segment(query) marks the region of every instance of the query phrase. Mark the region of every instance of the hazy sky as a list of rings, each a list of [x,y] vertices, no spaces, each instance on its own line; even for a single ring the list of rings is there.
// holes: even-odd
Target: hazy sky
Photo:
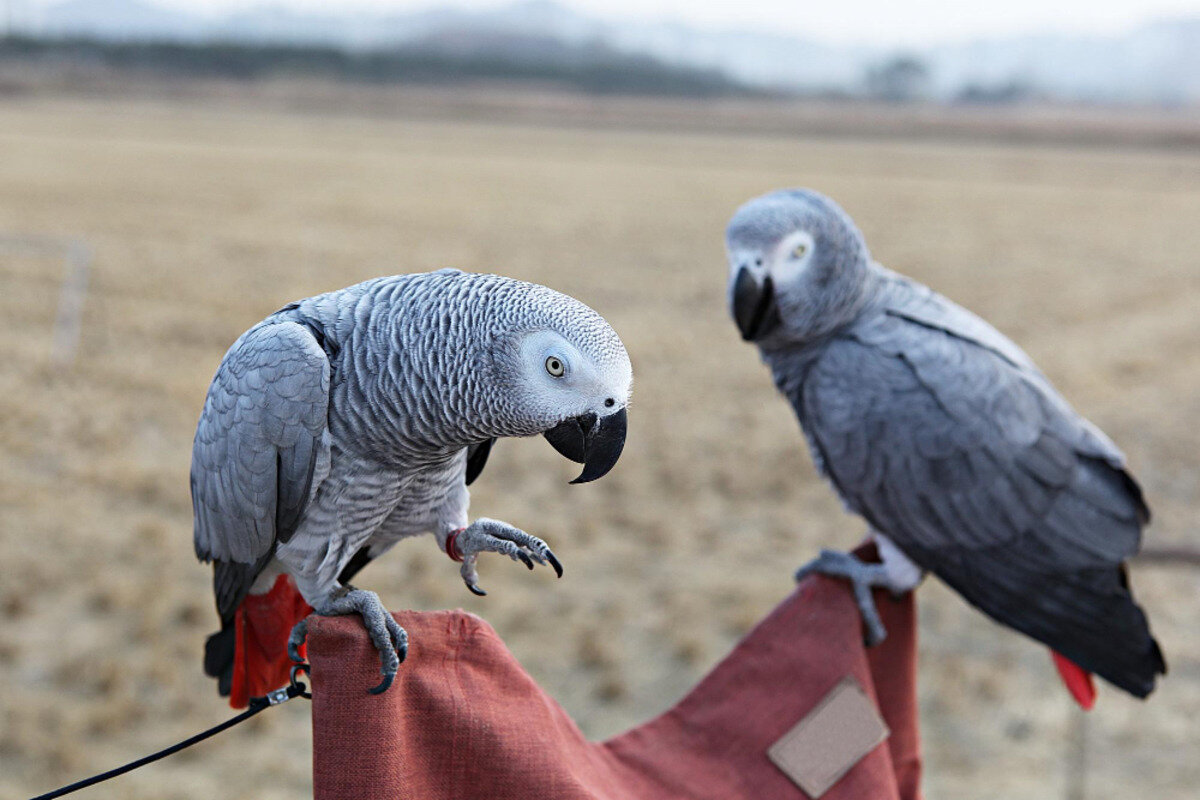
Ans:
[[[982,2],[963,0],[823,0],[743,0],[739,2],[712,3],[701,0],[562,0],[562,4],[606,19],[628,17],[673,19],[708,28],[734,28],[785,32],[824,40],[891,45],[916,45],[994,35],[1048,31],[1098,33],[1119,32],[1147,20],[1170,15],[1200,15],[1200,0],[1005,0]],[[483,8],[507,4],[508,0],[353,0],[337,3],[317,0],[143,0],[163,5],[203,12],[267,4],[302,9],[360,8],[376,10],[409,9],[438,5]],[[53,0],[15,0],[19,3],[45,6]]]

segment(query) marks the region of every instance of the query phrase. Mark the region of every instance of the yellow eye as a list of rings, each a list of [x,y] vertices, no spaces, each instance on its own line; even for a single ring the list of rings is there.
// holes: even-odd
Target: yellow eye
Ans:
[[[545,362],[545,367],[548,373],[554,377],[562,377],[565,372],[565,366],[560,358],[553,356],[549,356]]]
[[[803,243],[799,243],[795,248],[792,253],[792,257],[796,259],[802,258],[807,251],[807,245]]]

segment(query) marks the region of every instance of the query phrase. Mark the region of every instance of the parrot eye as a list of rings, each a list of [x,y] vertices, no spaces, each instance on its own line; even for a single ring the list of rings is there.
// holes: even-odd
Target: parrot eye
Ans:
[[[565,366],[561,359],[555,356],[549,356],[545,362],[545,368],[550,375],[557,378],[563,376],[565,372]]]
[[[799,259],[803,257],[807,251],[807,244],[801,243],[796,246],[792,252],[792,257],[795,259]]]

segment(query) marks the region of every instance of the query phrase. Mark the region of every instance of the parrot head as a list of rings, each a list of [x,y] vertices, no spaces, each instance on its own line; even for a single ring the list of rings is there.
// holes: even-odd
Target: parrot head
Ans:
[[[861,305],[870,259],[865,240],[847,214],[830,199],[808,188],[776,191],[748,201],[737,210],[726,229],[726,247],[729,266],[729,300],[731,313],[744,340],[767,345],[780,342],[802,343],[834,330],[851,319]]]
[[[584,465],[582,473],[571,483],[589,482],[607,474],[618,461],[626,439],[627,409],[631,394],[632,370],[628,355],[618,335],[599,314],[578,301],[544,287],[529,285],[534,290],[529,299],[537,310],[534,323],[522,325],[504,337],[507,345],[496,349],[497,369],[512,411],[524,433],[542,434],[562,456]]]

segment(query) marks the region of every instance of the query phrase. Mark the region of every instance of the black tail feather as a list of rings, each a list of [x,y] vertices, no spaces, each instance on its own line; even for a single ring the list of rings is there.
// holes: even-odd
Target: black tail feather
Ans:
[[[218,679],[218,689],[221,696],[230,696],[236,641],[236,630],[234,625],[230,623],[217,632],[209,636],[206,641],[204,657],[204,670],[207,675]]]

